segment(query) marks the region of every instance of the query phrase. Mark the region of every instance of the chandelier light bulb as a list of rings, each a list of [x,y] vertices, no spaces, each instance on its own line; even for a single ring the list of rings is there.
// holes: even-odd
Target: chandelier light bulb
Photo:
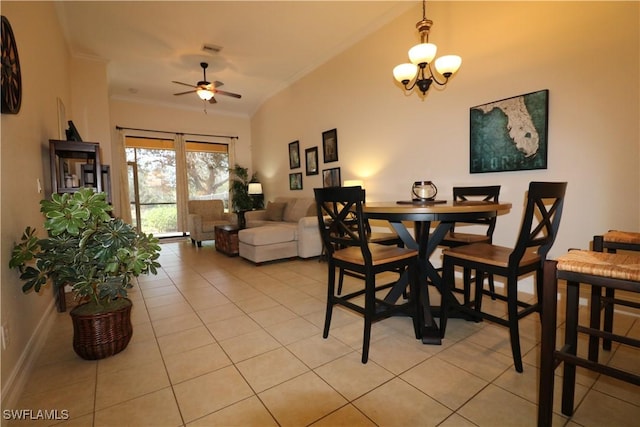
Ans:
[[[397,66],[393,69],[393,74],[395,79],[399,82],[405,84],[412,80],[416,76],[418,69],[417,65],[409,63],[404,63]]]
[[[417,65],[422,64],[427,64],[432,62],[436,55],[437,49],[437,45],[430,43],[423,43],[416,45],[409,50],[408,53],[409,58],[412,63]]]
[[[454,55],[448,55],[437,58],[435,62],[435,67],[438,72],[439,73],[446,77],[448,77],[455,73],[460,67],[462,60],[460,56]]]

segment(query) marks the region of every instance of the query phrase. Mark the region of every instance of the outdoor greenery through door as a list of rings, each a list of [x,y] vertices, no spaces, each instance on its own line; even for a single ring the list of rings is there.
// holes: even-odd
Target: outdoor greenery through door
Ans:
[[[229,209],[229,144],[151,138],[133,137],[127,136],[125,141],[129,183],[129,193],[132,223],[140,230],[161,237],[183,235],[187,232],[180,224],[185,222],[179,220],[181,209],[178,205],[179,201],[211,199],[220,199],[224,201],[225,208]],[[186,182],[186,195],[180,195],[179,174],[184,174]],[[186,205],[181,211],[186,213]]]

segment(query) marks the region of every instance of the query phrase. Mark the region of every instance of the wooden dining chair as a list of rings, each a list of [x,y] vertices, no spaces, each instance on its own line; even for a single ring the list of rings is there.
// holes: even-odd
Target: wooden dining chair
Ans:
[[[455,223],[439,245],[451,248],[457,247],[474,243],[492,243],[492,239],[496,224],[497,216],[490,218],[478,218],[478,219]],[[454,202],[476,201],[484,201],[498,203],[501,185],[493,185],[491,186],[477,186],[453,187],[453,198]],[[464,304],[470,304],[470,296],[471,284],[473,279],[470,269],[463,269],[463,288],[454,287],[453,290],[459,293],[463,293]],[[455,230],[456,225],[481,225],[484,229],[484,233],[465,233]],[[493,275],[487,274],[489,286],[489,294],[495,301],[495,288]],[[485,272],[475,272],[484,275]]]
[[[450,303],[450,307],[477,318],[483,318],[509,328],[511,345],[516,372],[523,372],[518,323],[519,319],[540,310],[544,261],[555,240],[561,219],[567,182],[530,182],[527,201],[519,234],[514,249],[487,243],[476,243],[443,250],[443,298],[456,298],[451,291],[455,281],[454,268],[457,266],[504,277],[506,277],[506,294],[495,294],[496,298],[507,303],[507,319],[482,311],[482,297],[484,293],[482,287],[482,275],[476,275],[475,300],[471,306]],[[536,272],[537,301],[533,304],[518,300],[518,278],[531,272]],[[445,328],[448,314],[445,310],[441,315],[441,329]]]
[[[385,245],[390,245],[402,247],[404,244],[396,232],[387,232],[373,231],[367,218],[364,218],[364,224],[365,226],[367,239],[369,243],[373,243]],[[340,269],[337,294],[340,295],[342,292],[345,275],[362,279],[364,280],[364,277],[348,270]],[[345,223],[351,222],[355,227],[357,225],[357,221],[353,215],[351,219],[346,219]],[[362,189],[365,191],[365,203],[366,201],[366,190]]]
[[[596,235],[593,239],[593,250],[599,252],[615,253],[619,250],[624,251],[633,251],[640,252],[640,233],[634,232],[614,230],[610,230],[602,235]],[[640,303],[626,299],[616,298],[615,293],[615,289],[611,287],[605,287],[604,299],[600,297],[600,289],[596,290],[598,296],[592,302],[599,310],[592,312],[593,321],[599,325],[600,321],[600,307],[604,308],[604,319],[602,328],[605,332],[612,333],[613,329],[614,305],[616,304],[636,308],[640,308]],[[598,353],[599,339],[596,335],[590,337],[589,355],[590,359],[596,361],[598,360]],[[611,340],[603,337],[603,350],[611,350]]]
[[[341,305],[364,316],[364,325],[362,355],[362,363],[367,363],[372,323],[392,315],[397,312],[404,312],[413,317],[414,331],[416,338],[420,338],[420,323],[421,311],[418,304],[418,251],[396,246],[370,243],[367,237],[366,219],[363,214],[364,190],[359,187],[329,187],[314,189],[320,230],[327,255],[328,275],[327,302],[323,338],[328,337],[334,305]],[[377,293],[395,286],[397,281],[377,283],[376,277],[383,272],[408,271],[410,292],[407,301],[402,301],[397,304],[385,302]],[[336,293],[336,270],[354,273],[364,278],[363,284],[360,288],[343,295]]]

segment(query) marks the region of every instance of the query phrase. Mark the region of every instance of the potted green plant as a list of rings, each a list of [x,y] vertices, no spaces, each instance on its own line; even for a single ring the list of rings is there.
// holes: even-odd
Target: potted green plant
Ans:
[[[160,247],[158,239],[152,235],[139,232],[132,226],[118,218],[112,218],[109,213],[112,208],[106,201],[106,193],[98,193],[90,188],[84,188],[74,193],[54,194],[51,199],[40,201],[47,237],[41,239],[36,236],[36,229],[26,227],[20,242],[15,245],[9,264],[10,268],[17,268],[24,283],[22,289],[24,293],[40,292],[47,283],[51,283],[55,292],[69,284],[78,303],[70,312],[74,326],[73,346],[77,354],[86,359],[100,359],[117,353],[126,347],[132,335],[130,316],[132,303],[127,297],[127,290],[132,287],[132,278],[147,273],[157,274]]]
[[[240,228],[244,228],[244,212],[253,209],[254,205],[254,200],[248,192],[248,184],[253,180],[257,180],[257,173],[255,173],[249,178],[248,168],[245,168],[235,163],[235,167],[230,169],[233,175],[231,182],[232,202],[232,208],[238,215],[238,221]]]

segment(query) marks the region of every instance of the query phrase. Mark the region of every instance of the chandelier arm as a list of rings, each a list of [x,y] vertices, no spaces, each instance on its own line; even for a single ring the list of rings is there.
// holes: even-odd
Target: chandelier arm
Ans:
[[[445,86],[450,78],[446,77],[445,76],[445,80],[442,82],[440,82],[436,77],[436,76],[431,67],[431,64],[427,64],[431,78],[437,85],[441,86]]]
[[[411,82],[407,80],[407,84],[403,84],[405,90],[410,91],[414,89],[418,84],[419,87],[419,82],[426,80],[424,70],[425,66],[419,66],[418,71],[414,77],[413,78],[413,83],[409,86],[407,85]]]

